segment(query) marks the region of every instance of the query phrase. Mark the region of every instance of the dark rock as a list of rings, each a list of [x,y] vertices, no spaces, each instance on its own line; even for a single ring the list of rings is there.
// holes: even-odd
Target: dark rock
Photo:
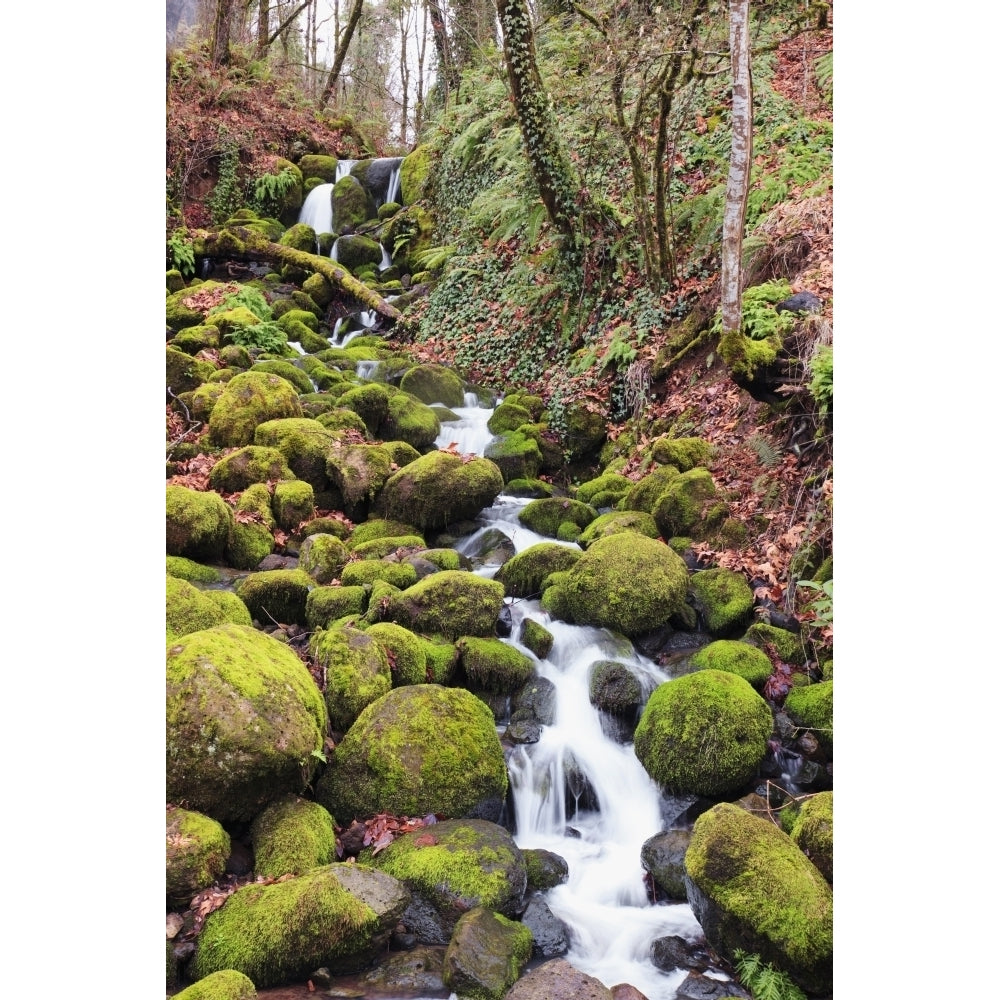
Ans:
[[[546,678],[536,677],[528,681],[513,697],[511,705],[512,715],[523,710],[528,713],[542,725],[551,725],[554,719],[556,693],[554,684]]]
[[[539,741],[541,733],[541,726],[537,721],[529,719],[512,719],[504,735],[504,739],[514,744],[533,744]]]
[[[238,876],[244,876],[250,874],[253,868],[253,856],[251,851],[248,847],[234,839],[231,844],[231,852],[226,864],[226,873]]]
[[[529,887],[542,890],[552,888],[567,881],[568,877],[568,864],[564,858],[553,852],[543,849],[526,849],[523,851],[527,870]]]
[[[400,992],[404,991],[422,994],[443,991],[443,950],[439,948],[424,947],[399,954],[390,955],[360,979],[361,983],[378,987],[380,991]]]
[[[787,311],[799,313],[810,312],[819,312],[822,308],[822,300],[812,292],[804,291],[793,295],[774,306],[777,313]]]
[[[496,623],[495,630],[497,637],[502,638],[509,637],[512,633],[513,629],[512,614],[509,605],[504,605],[501,609]]]
[[[613,1000],[612,992],[597,979],[579,971],[562,958],[555,958],[524,974],[505,995],[505,1000]]]
[[[298,567],[298,558],[276,554],[272,554],[267,556],[258,564],[257,571],[265,571],[277,569],[294,569]]]
[[[679,936],[666,936],[654,940],[651,946],[650,956],[653,963],[657,968],[668,972],[678,968],[691,969],[693,964],[689,959],[689,946],[687,941]]]
[[[641,862],[643,867],[653,878],[657,890],[657,898],[664,897],[675,900],[686,900],[684,858],[690,839],[690,829],[671,829],[654,835],[644,842],[641,849]]]
[[[676,1000],[720,1000],[733,997],[751,1000],[751,995],[737,983],[731,980],[723,981],[692,971],[680,985],[676,993]]]

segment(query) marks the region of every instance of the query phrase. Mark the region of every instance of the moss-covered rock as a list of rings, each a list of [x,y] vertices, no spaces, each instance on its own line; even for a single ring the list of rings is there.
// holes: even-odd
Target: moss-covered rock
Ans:
[[[273,358],[256,362],[250,370],[256,372],[264,372],[278,375],[293,385],[300,394],[311,393],[314,389],[312,382],[303,369],[288,361]]]
[[[543,596],[553,603],[564,600],[572,622],[606,627],[630,637],[634,637],[661,627],[684,605],[688,575],[684,561],[665,545],[639,534],[624,532],[599,539],[590,546],[557,583],[553,582]],[[559,595],[549,595],[552,590],[562,591]]]
[[[490,506],[503,489],[502,475],[495,464],[485,459],[463,460],[462,456],[437,450],[423,456],[397,472],[387,481],[375,505],[377,512],[382,516],[409,522],[424,532],[445,527],[449,524],[475,516],[483,507]]]
[[[192,584],[184,580],[168,576],[166,580],[166,639],[168,643],[185,635],[228,622],[234,621],[233,615]]]
[[[350,557],[350,553],[342,540],[333,535],[317,533],[307,537],[302,544],[299,554],[299,567],[311,576],[317,583],[328,584],[338,577]]]
[[[752,619],[754,597],[746,577],[741,573],[722,568],[699,571],[691,576],[690,585],[695,607],[702,615],[707,629],[713,636],[726,637],[743,631]]]
[[[715,670],[702,670],[662,684],[650,695],[636,730],[634,743],[636,755],[652,778],[665,788],[677,794],[694,794],[712,798],[720,798],[738,791],[753,778],[766,752],[773,725],[771,712],[763,698],[745,681],[736,675]]]
[[[642,866],[651,876],[657,889],[657,895],[670,899],[682,901],[687,899],[686,878],[684,859],[691,835],[688,829],[672,829],[660,832],[649,838],[643,843],[640,854]]]
[[[802,803],[795,815],[789,834],[792,840],[816,866],[828,883],[833,884],[833,791],[823,791],[810,796]]]
[[[400,186],[402,203],[409,206],[426,195],[433,161],[432,147],[426,143],[418,146],[403,159],[400,169]]]
[[[264,624],[305,624],[305,607],[308,591],[317,584],[303,569],[277,569],[253,573],[244,578],[238,585],[237,593],[247,606],[254,619]]]
[[[793,687],[785,699],[784,709],[798,727],[808,729],[814,733],[824,751],[832,757],[833,753],[833,681],[829,680],[798,687]]]
[[[316,798],[343,822],[384,812],[395,815],[422,816],[435,812],[446,816],[482,815],[497,818],[508,787],[506,766],[491,710],[468,691],[431,684],[414,684],[396,688],[365,708],[335,750],[334,758],[317,785]]]
[[[175,994],[175,1000],[256,1000],[258,995],[252,981],[243,973],[233,969],[223,969],[209,975]]]
[[[542,660],[546,658],[551,650],[554,642],[554,636],[542,625],[530,618],[525,618],[522,622],[518,640],[537,657]]]
[[[569,869],[566,860],[559,855],[544,849],[524,849],[523,853],[526,869],[528,887],[537,890],[545,890],[564,883],[568,880]]]
[[[370,626],[366,631],[367,635],[375,640],[383,649],[389,662],[393,687],[428,682],[427,669],[427,657],[425,643],[411,631],[391,622],[381,622]]]
[[[702,647],[693,654],[690,661],[692,668],[720,670],[740,676],[758,691],[762,690],[764,684],[773,671],[772,663],[765,653],[756,647],[742,641],[734,640],[717,640]]]
[[[340,406],[354,411],[363,421],[368,434],[376,436],[388,416],[389,408],[389,391],[385,386],[377,383],[367,383],[348,390],[339,399]]]
[[[392,685],[389,662],[383,648],[373,637],[355,628],[344,626],[315,633],[310,643],[310,653],[324,669],[326,677],[325,699],[332,728],[338,732],[346,732],[364,709],[387,693]]]
[[[221,287],[221,282],[202,282],[197,288],[183,288],[166,296],[166,325],[175,332],[204,323],[204,315],[199,309],[184,304],[184,299],[189,298],[197,291],[204,292]]]
[[[533,938],[530,929],[521,922],[512,920],[483,907],[476,907],[459,918],[444,956],[443,982],[448,989],[471,1000],[501,1000],[508,988],[514,984],[531,955]]]
[[[336,861],[335,820],[323,806],[294,795],[288,795],[270,805],[254,819],[250,830],[254,856],[255,875],[275,878],[288,874],[299,875]]]
[[[170,346],[177,350],[193,356],[203,349],[220,347],[221,334],[217,326],[206,324],[200,324],[181,331],[169,341]]]
[[[685,858],[689,902],[711,946],[731,962],[737,949],[760,955],[763,961],[788,974],[802,989],[812,994],[825,995],[832,989],[833,905],[832,889],[815,866],[783,831],[770,822],[730,803],[720,803],[697,818]]]
[[[400,382],[400,389],[409,393],[425,404],[439,403],[447,407],[462,407],[464,403],[464,389],[463,382],[453,370],[442,365],[429,363],[415,366],[405,373]]]
[[[375,539],[415,535],[419,533],[414,525],[401,521],[389,518],[371,518],[367,521],[355,525],[349,537],[349,545],[352,549]]]
[[[306,604],[306,627],[314,631],[328,628],[332,623],[349,616],[359,616],[365,611],[366,597],[365,587],[359,586],[322,586],[315,588],[308,593]]]
[[[237,447],[253,443],[256,428],[265,421],[302,416],[296,388],[280,376],[260,371],[241,373],[230,380],[213,408],[209,422],[210,436],[215,443],[223,447]]]
[[[328,450],[326,465],[327,475],[343,497],[343,508],[348,517],[354,520],[360,520],[366,517],[373,500],[393,473],[393,462],[389,451],[381,445],[355,444],[346,445],[338,442]]]
[[[639,511],[651,513],[656,503],[667,487],[679,474],[679,470],[673,466],[660,466],[644,476],[630,487],[623,496],[618,505],[621,510]]]
[[[401,880],[412,893],[413,900],[403,919],[422,943],[443,944],[449,940],[461,915],[479,905],[511,917],[519,915],[527,885],[527,875],[523,855],[507,831],[494,823],[478,819],[452,819],[398,838],[374,857],[370,848],[358,857]],[[418,688],[407,688],[400,691],[414,691]]]
[[[598,412],[593,412],[585,402],[572,402],[567,406],[565,416],[566,421],[565,444],[572,460],[580,460],[596,453],[606,439],[606,426],[604,417]]]
[[[331,196],[333,209],[333,231],[338,235],[347,232],[351,232],[368,219],[375,217],[376,211],[374,200],[357,178],[347,175],[335,183]]]
[[[166,811],[166,898],[168,907],[185,909],[196,893],[210,886],[224,874],[231,847],[230,837],[217,821],[201,813],[169,806]]]
[[[215,583],[220,581],[222,577],[216,568],[204,565],[184,557],[167,555],[166,560],[166,575],[194,583]]]
[[[212,363],[195,358],[184,352],[169,346],[166,349],[166,388],[175,395],[192,391],[209,380],[216,369]]]
[[[341,583],[345,586],[360,586],[371,585],[378,581],[384,581],[399,591],[414,585],[417,581],[417,574],[415,568],[407,563],[387,562],[380,559],[365,559],[350,562],[345,566],[341,574]]]
[[[515,431],[521,426],[532,422],[532,416],[528,409],[520,405],[512,398],[508,398],[497,405],[487,422],[488,429],[494,434],[500,434]]]
[[[336,242],[337,261],[344,267],[353,272],[357,273],[366,265],[379,265],[382,259],[382,250],[380,244],[369,236],[359,235],[341,235]]]
[[[294,476],[309,483],[317,493],[327,488],[326,456],[336,441],[336,436],[319,421],[304,417],[292,417],[266,421],[258,425],[254,432],[254,443],[259,446],[277,449],[285,458]]]
[[[301,523],[311,519],[315,511],[315,495],[313,487],[309,482],[298,480],[282,480],[275,483],[272,501],[272,512],[278,526],[287,531],[295,530]]]
[[[787,663],[801,666],[805,664],[806,658],[803,639],[801,635],[761,622],[756,622],[747,629],[742,640],[764,650],[768,645],[773,646],[778,658]]]
[[[333,183],[336,179],[338,161],[336,157],[320,154],[305,154],[298,159],[298,166],[303,176],[307,178],[312,177],[319,178],[326,183]]]
[[[503,586],[495,581],[485,579],[468,571],[441,571],[418,582],[390,598],[385,609],[385,620],[394,621],[414,631],[426,634],[440,634],[453,641],[462,636],[493,636],[504,596]]]
[[[206,919],[188,972],[198,979],[220,969],[237,969],[250,977],[260,988],[305,981],[314,970],[325,966],[336,974],[364,970],[384,949],[411,896],[397,879],[361,866],[332,864],[287,881],[267,885],[251,884],[237,890],[223,905]]]
[[[692,537],[697,540],[705,538],[719,527],[728,515],[728,506],[718,498],[715,484],[708,470],[698,467],[673,477],[655,502],[651,512],[661,535],[665,539],[676,535]]]
[[[239,498],[227,546],[227,559],[233,567],[241,569],[252,569],[258,566],[263,559],[273,551],[275,545],[273,531],[275,524],[271,510],[271,499],[269,487],[262,483],[256,483],[247,487]]]
[[[605,659],[592,662],[589,673],[589,698],[592,705],[601,710],[622,717],[633,717],[641,704],[643,696],[642,687],[638,679],[625,664],[618,661]]]
[[[428,683],[447,685],[451,683],[458,668],[459,654],[456,646],[442,637],[436,637],[418,636],[421,640],[426,656]]]
[[[312,227],[303,223],[296,223],[288,228],[278,241],[279,245],[309,253],[315,253],[316,247],[316,234]]]
[[[697,466],[705,466],[713,456],[713,447],[707,440],[695,437],[676,438],[660,437],[651,444],[649,452],[654,461],[662,465],[670,465],[675,467],[681,472],[686,472]]]
[[[581,531],[576,540],[578,545],[584,549],[598,539],[622,532],[633,532],[654,539],[658,538],[659,534],[652,516],[642,511],[612,511],[600,515]]]
[[[577,500],[553,497],[534,500],[528,503],[518,514],[519,521],[527,527],[539,534],[555,538],[561,525],[568,522],[583,530],[598,516],[595,509]]]
[[[532,437],[517,431],[501,433],[487,444],[484,450],[484,457],[494,462],[500,470],[506,483],[513,480],[532,480],[538,475],[543,463],[543,457],[536,440]]]
[[[251,485],[282,479],[292,479],[294,475],[281,452],[274,448],[247,445],[225,456],[214,465],[210,473],[209,481],[212,488],[221,493],[232,493],[244,490]]]
[[[184,556],[194,560],[211,562],[221,560],[226,546],[232,521],[232,511],[217,493],[198,491],[176,484],[166,486],[166,551],[168,555]]]
[[[514,647],[494,638],[464,636],[455,643],[460,653],[460,664],[473,689],[506,694],[512,694],[528,680],[534,669],[533,660]]]
[[[542,582],[552,573],[569,569],[582,555],[581,551],[555,542],[543,542],[529,547],[505,562],[496,572],[493,579],[503,584],[507,597],[533,597],[542,591]]]
[[[167,647],[166,787],[168,800],[208,814],[219,821],[251,819],[261,808],[287,792],[299,792],[310,779],[319,759],[313,754],[322,750],[328,719],[322,696],[300,658],[284,644],[250,627],[227,624],[187,635]]]
[[[226,621],[235,624],[250,627],[252,623],[252,619],[248,609],[243,601],[233,592],[226,590],[213,590],[203,591],[203,596],[221,608],[226,616]]]
[[[386,439],[406,442],[418,451],[423,452],[431,448],[440,432],[440,422],[433,409],[406,392],[398,391],[391,396],[386,420],[381,432]]]

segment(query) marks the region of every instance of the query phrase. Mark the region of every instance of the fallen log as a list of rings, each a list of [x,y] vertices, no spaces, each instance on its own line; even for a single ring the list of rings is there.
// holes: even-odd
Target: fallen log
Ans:
[[[375,291],[356,278],[345,268],[332,259],[270,242],[260,233],[245,227],[229,227],[217,233],[204,232],[199,234],[203,240],[203,248],[199,248],[198,255],[215,258],[234,257],[251,257],[288,264],[313,272],[319,273],[333,285],[365,307],[394,322],[402,320],[402,313]]]

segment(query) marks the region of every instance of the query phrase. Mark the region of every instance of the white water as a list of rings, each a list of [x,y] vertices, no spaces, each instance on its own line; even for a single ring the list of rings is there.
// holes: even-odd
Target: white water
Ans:
[[[335,176],[335,182],[339,181],[344,177],[349,175],[353,167],[358,161],[354,159],[342,159],[338,161]]]
[[[318,185],[309,192],[301,208],[298,222],[311,226],[317,235],[332,232],[333,220],[332,197],[333,184],[328,183]]]
[[[569,867],[568,882],[546,892],[547,906],[571,928],[571,948],[565,957],[572,965],[610,987],[629,982],[652,1000],[672,1000],[687,971],[662,972],[648,958],[653,940],[673,934],[694,942],[704,936],[688,904],[650,905],[646,894],[640,853],[645,840],[664,829],[663,796],[636,758],[631,744],[623,746],[606,737],[589,696],[589,669],[595,660],[612,659],[625,664],[641,682],[645,696],[668,677],[651,661],[637,653],[630,642],[603,629],[571,625],[550,618],[534,600],[511,602],[512,638],[504,640],[534,659],[539,675],[553,682],[557,693],[554,723],[543,727],[538,743],[517,746],[508,759],[515,824],[515,842],[522,848],[543,848],[564,857]],[[459,451],[481,453],[492,437],[485,425],[492,411],[477,407],[469,396],[466,407],[455,410],[461,420],[442,424],[439,448],[456,441]],[[552,541],[521,526],[516,516],[528,501],[502,496],[479,516],[487,527],[505,531],[518,553],[541,541]],[[541,661],[516,641],[524,617],[534,618],[554,636],[553,648],[546,659]]]
[[[400,199],[401,177],[401,160],[393,170],[389,180],[385,201],[385,205],[396,201],[398,203]]]

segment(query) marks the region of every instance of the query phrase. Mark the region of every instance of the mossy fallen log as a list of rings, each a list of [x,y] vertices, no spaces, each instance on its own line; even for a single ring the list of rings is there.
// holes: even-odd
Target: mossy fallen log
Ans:
[[[205,233],[203,237],[203,248],[199,255],[210,257],[252,257],[272,261],[278,261],[320,274],[336,287],[365,307],[394,322],[402,320],[402,314],[379,294],[356,278],[346,269],[331,259],[271,242],[259,233],[245,227],[229,227],[217,233]]]

